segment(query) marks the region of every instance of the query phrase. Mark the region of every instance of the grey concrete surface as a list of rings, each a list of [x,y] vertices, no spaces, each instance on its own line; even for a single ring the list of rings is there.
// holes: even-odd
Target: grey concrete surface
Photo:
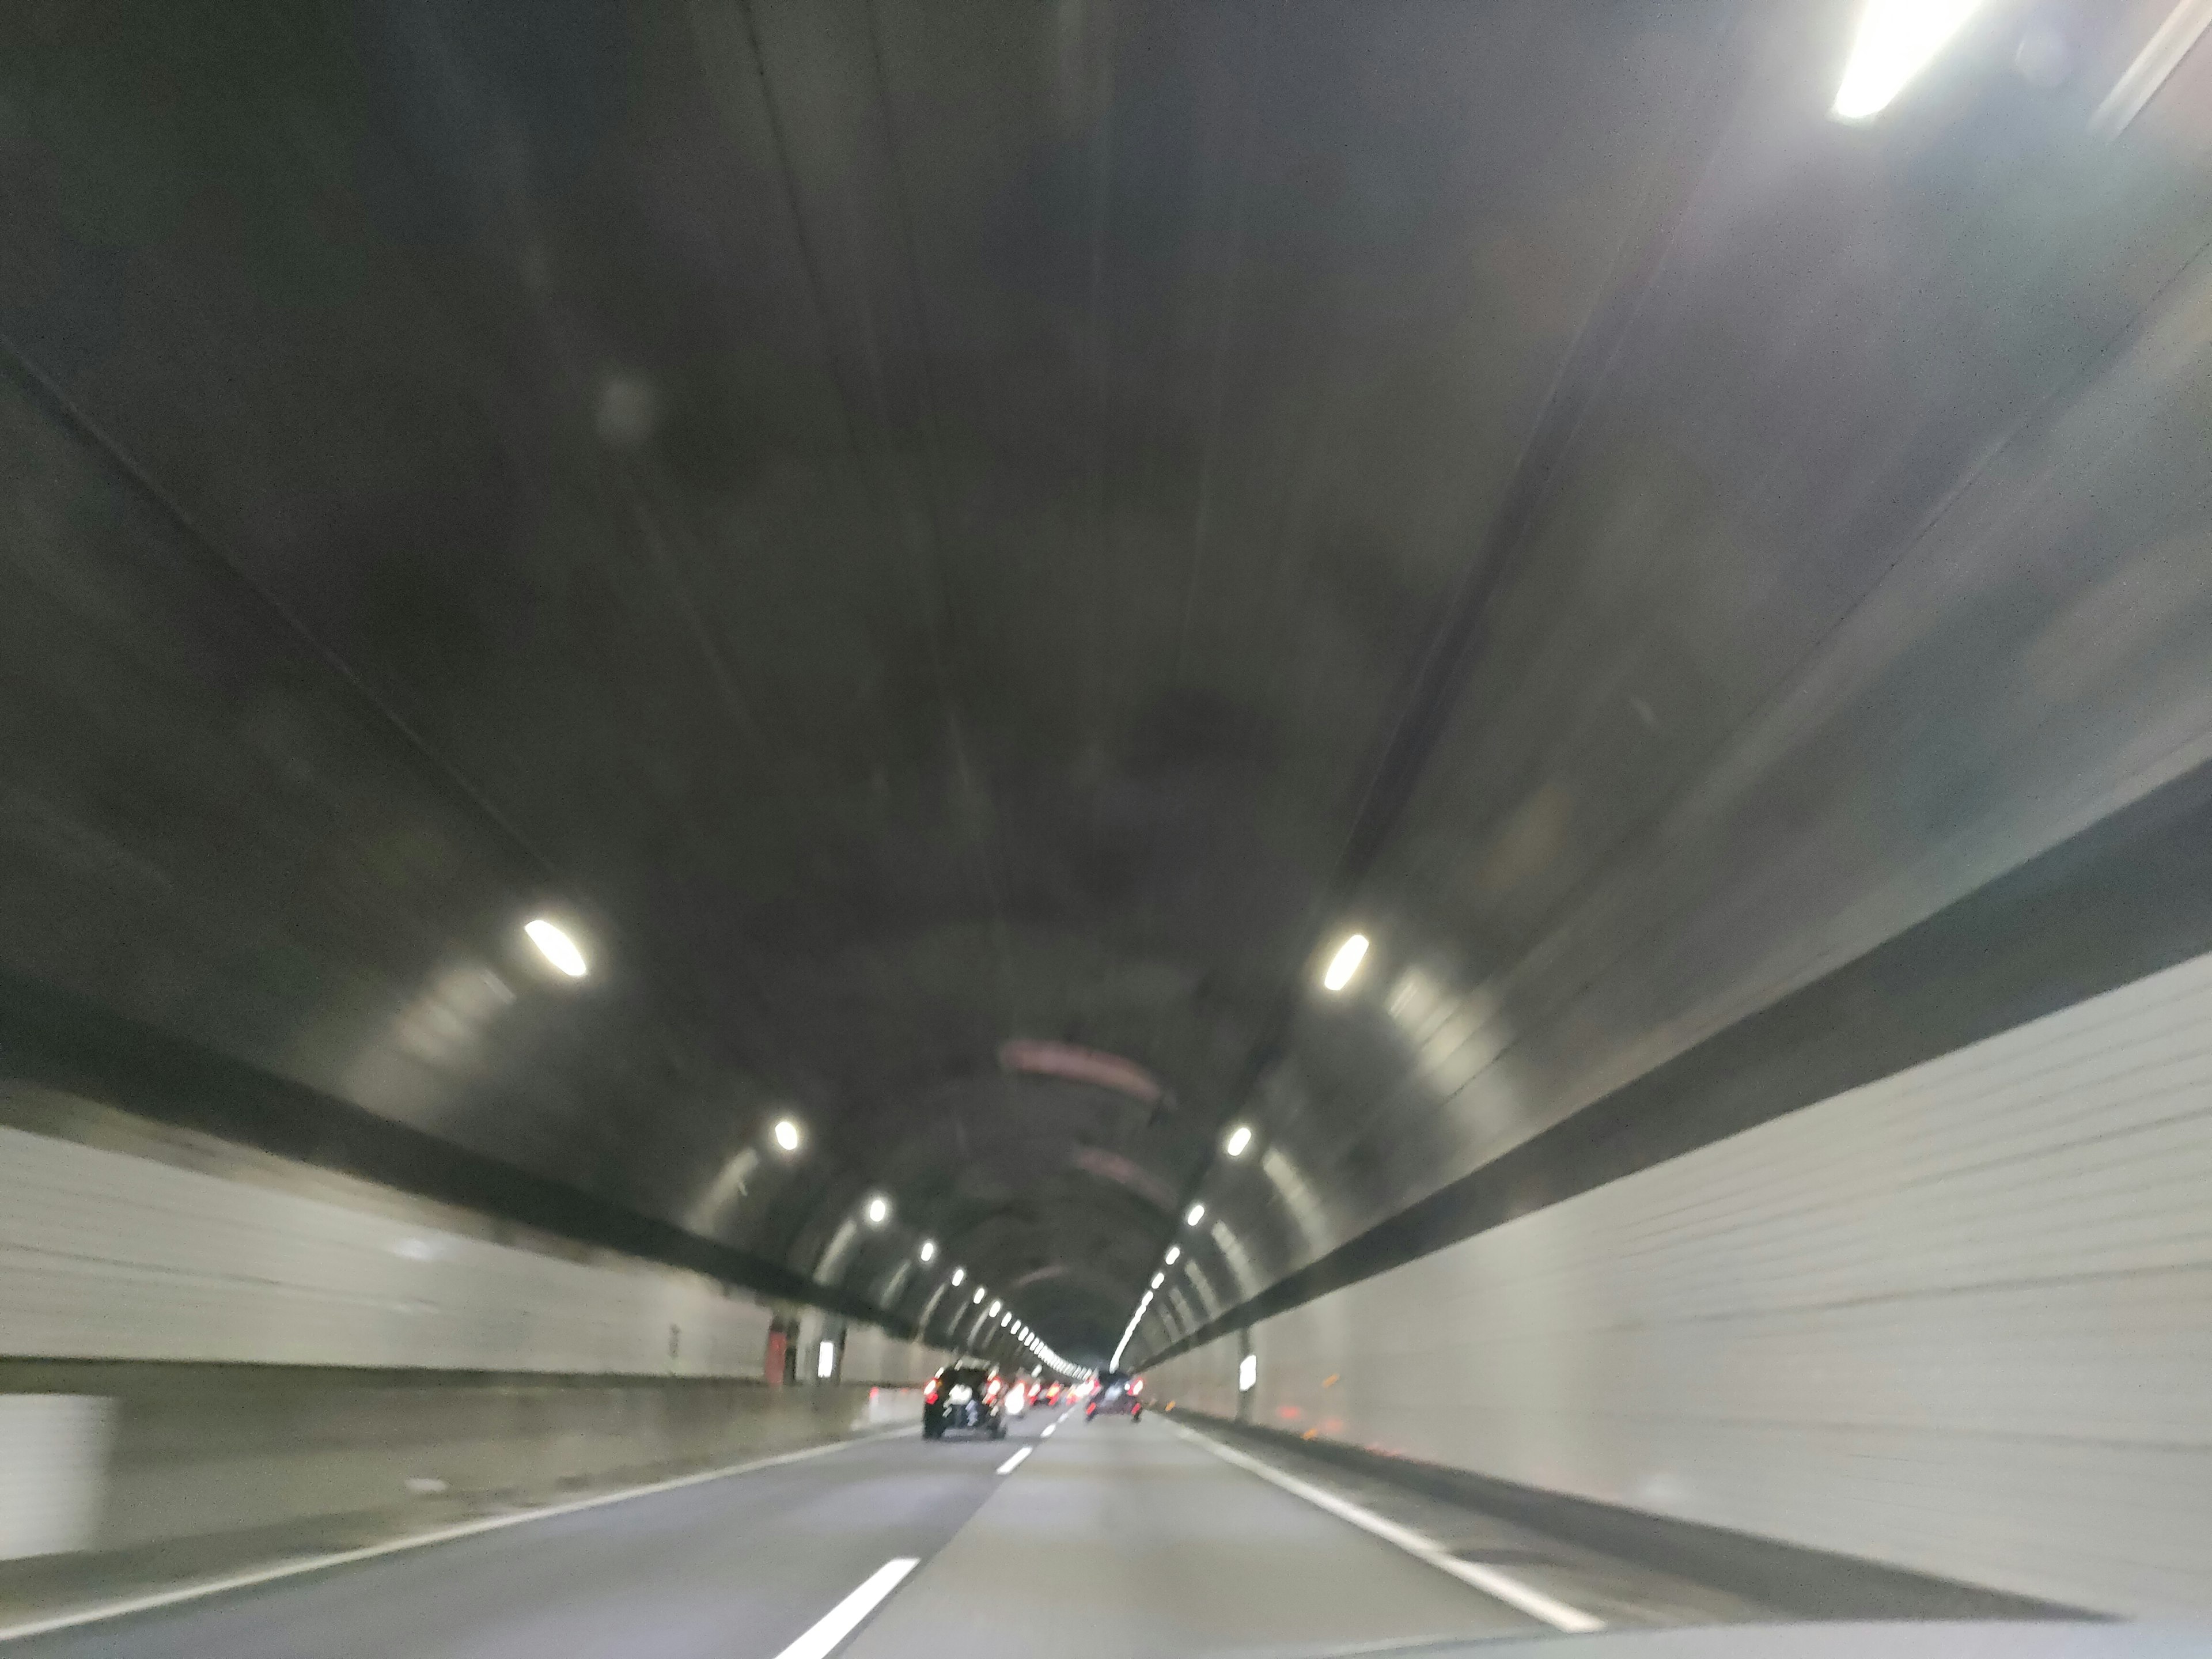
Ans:
[[[963,1659],[1137,1659],[1137,1656],[1287,1656],[1330,1653],[1359,1644],[1501,1636],[1543,1627],[1385,1543],[1187,1444],[1163,1422],[1073,1416],[1067,1419],[856,1638],[843,1659],[916,1659],[919,1655],[957,1654]]]
[[[148,1659],[201,1655],[255,1659],[777,1659],[888,1560],[911,1556],[921,1564],[837,1653],[839,1659],[1312,1659],[1362,1652],[1520,1652],[1589,1650],[1339,1518],[1209,1455],[1165,1422],[1035,1415],[1014,1424],[1007,1441],[891,1434],[769,1468],[518,1523],[4,1645],[8,1659]],[[1963,1642],[1928,1653],[2069,1652],[2067,1629],[1953,1626]],[[1588,1605],[1603,1597],[1611,1566],[1563,1557],[1513,1566]],[[1751,1651],[1850,1651],[1813,1626],[1750,1626]],[[1705,1624],[1717,1610],[1689,1604],[1644,1607],[1640,1616]],[[1677,1635],[1708,1645],[1722,1634],[1708,1628]],[[1431,1513],[1413,1517],[1452,1543]],[[1030,1454],[1012,1473],[999,1473],[1011,1454]]]
[[[1499,1568],[1539,1592],[1559,1598],[1615,1627],[1732,1625],[1792,1616],[1796,1612],[1622,1553],[1607,1553],[1560,1532],[1548,1532],[1498,1511],[1462,1500],[1449,1488],[1419,1485],[1398,1460],[1340,1458],[1293,1437],[1180,1411],[1164,1420],[1184,1430],[1212,1437],[1303,1482],[1325,1489],[1391,1522],[1408,1528],[1461,1559]]]
[[[1085,1421],[1032,1415],[1002,1441],[895,1437],[868,1441],[807,1460],[426,1547],[9,1645],[9,1659],[134,1659],[217,1653],[228,1659],[519,1659],[547,1654],[623,1659],[774,1658],[888,1559],[915,1555],[923,1565],[843,1651],[853,1659],[959,1653],[964,1656],[1310,1655],[1364,1643],[1500,1636],[1540,1628],[1529,1620],[1309,1505],[1207,1455],[1155,1422]],[[1008,1476],[995,1471],[1024,1446],[1033,1454]]]
[[[113,1400],[115,1426],[90,1553],[0,1565],[0,1614],[70,1598],[82,1583],[140,1584],[250,1564],[283,1553],[346,1547],[481,1514],[774,1454],[891,1426],[918,1410],[918,1394],[843,1384],[775,1389],[725,1379],[568,1377],[501,1374],[342,1370],[331,1368],[0,1361],[0,1393],[69,1394]]]
[[[806,1460],[404,1552],[160,1611],[9,1644],[9,1659],[167,1659],[200,1655],[239,1659],[745,1659],[777,1655],[888,1558],[934,1555],[992,1492],[996,1468],[1030,1425],[1005,1442],[960,1439],[926,1443],[916,1435],[868,1441]]]
[[[1503,1564],[1535,1588],[1565,1595],[1608,1624],[1643,1626],[1729,1624],[1794,1619],[1834,1622],[1875,1620],[2005,1622],[2095,1620],[2086,1609],[1914,1573],[1863,1559],[1495,1480],[1459,1470],[1321,1439],[1308,1441],[1271,1428],[1230,1422],[1184,1410],[1174,1413],[1180,1425],[1219,1437],[1239,1451],[1419,1532],[1462,1559]]]

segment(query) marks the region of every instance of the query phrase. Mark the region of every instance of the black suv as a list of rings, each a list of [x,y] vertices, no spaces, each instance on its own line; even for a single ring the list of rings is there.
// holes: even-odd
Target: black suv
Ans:
[[[956,1363],[944,1367],[924,1388],[921,1431],[925,1438],[938,1438],[951,1429],[970,1429],[988,1433],[992,1438],[1003,1438],[1006,1433],[1004,1407],[1007,1384],[994,1367],[982,1364]]]
[[[1102,1411],[1110,1413],[1126,1413],[1133,1420],[1141,1420],[1143,1381],[1123,1372],[1109,1372],[1100,1377],[1086,1407],[1086,1419],[1095,1419]]]

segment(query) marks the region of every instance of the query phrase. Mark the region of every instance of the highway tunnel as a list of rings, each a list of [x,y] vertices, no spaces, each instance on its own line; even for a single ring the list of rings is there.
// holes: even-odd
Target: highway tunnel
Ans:
[[[1325,1655],[1665,1629],[1786,1653],[1881,1619],[1886,1650],[2015,1620],[2005,1652],[2103,1654],[2212,1607],[2212,52],[2200,0],[25,0],[0,12],[0,1632],[26,1655]],[[963,1359],[1036,1402],[982,1440],[919,1431]],[[1144,1410],[1088,1414],[1125,1371]]]

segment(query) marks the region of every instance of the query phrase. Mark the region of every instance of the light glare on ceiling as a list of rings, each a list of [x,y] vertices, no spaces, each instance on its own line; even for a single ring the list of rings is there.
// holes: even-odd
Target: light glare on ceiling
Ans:
[[[1206,1207],[1202,1202],[1194,1202],[1185,1214],[1185,1224],[1194,1227],[1201,1222],[1206,1213]]]
[[[797,1152],[801,1143],[802,1133],[795,1121],[787,1117],[777,1121],[773,1128],[773,1137],[779,1148],[787,1152]]]
[[[1849,55],[1831,112],[1837,119],[1850,122],[1867,120],[1886,107],[1953,38],[1980,4],[1980,0],[1864,0]]]
[[[580,978],[587,973],[587,963],[580,947],[564,930],[549,920],[538,918],[526,924],[525,932],[543,955],[559,971],[570,978]]]
[[[1224,1151],[1230,1158],[1240,1157],[1251,1143],[1253,1133],[1248,1126],[1238,1126],[1231,1133],[1224,1146]]]
[[[1348,984],[1358,969],[1369,948],[1369,940],[1364,934],[1355,933],[1345,939],[1330,960],[1323,977],[1324,988],[1331,992],[1338,992]]]

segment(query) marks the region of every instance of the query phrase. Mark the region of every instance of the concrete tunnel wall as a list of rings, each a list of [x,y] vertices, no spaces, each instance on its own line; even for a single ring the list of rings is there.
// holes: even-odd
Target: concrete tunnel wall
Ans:
[[[1154,1400],[1545,1489],[2117,1614],[2202,1616],[2212,1609],[2212,1395],[2204,1388],[2212,1291],[2212,957],[2207,955],[1518,1218],[1194,1348],[1147,1373]],[[1248,1351],[1257,1361],[1250,1399],[1239,1401],[1238,1363]]]
[[[747,1294],[695,1274],[590,1252],[587,1260],[473,1236],[434,1206],[363,1190],[359,1206],[0,1126],[0,1560],[71,1551],[167,1548],[282,1528],[288,1550],[332,1527],[378,1529],[439,1519],[476,1500],[530,1501],[575,1488],[772,1453],[914,1419],[936,1352],[872,1328],[847,1325],[836,1382],[787,1389],[761,1386],[772,1309]]]

